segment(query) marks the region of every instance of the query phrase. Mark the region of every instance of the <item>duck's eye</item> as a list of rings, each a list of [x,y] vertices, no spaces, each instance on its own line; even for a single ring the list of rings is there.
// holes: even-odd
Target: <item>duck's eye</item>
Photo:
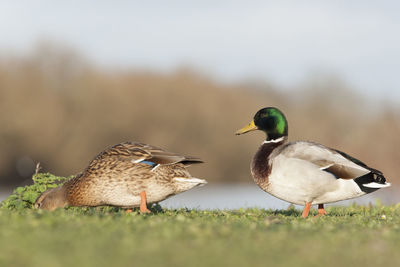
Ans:
[[[276,123],[276,117],[272,117],[270,116],[266,118],[266,123],[267,127],[271,128],[275,127]]]
[[[35,203],[35,208],[38,209],[41,207],[41,203],[39,202],[40,203]]]
[[[276,118],[274,117],[268,116],[270,117],[265,117],[261,119],[260,118],[259,124],[258,122],[260,128],[267,130],[273,130],[276,126]]]

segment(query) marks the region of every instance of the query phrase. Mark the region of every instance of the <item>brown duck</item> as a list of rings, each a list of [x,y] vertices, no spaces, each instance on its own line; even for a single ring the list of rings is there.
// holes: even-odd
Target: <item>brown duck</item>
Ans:
[[[125,142],[113,146],[103,151],[92,160],[84,171],[61,186],[44,192],[37,198],[34,208],[52,210],[60,207],[73,206],[99,206],[108,205],[129,208],[140,207],[140,212],[150,212],[147,208],[147,203],[156,203],[176,194],[186,191],[196,186],[206,184],[205,180],[192,177],[187,170],[186,166],[203,162],[197,158],[184,156],[166,151],[160,148],[145,144],[130,142]]]

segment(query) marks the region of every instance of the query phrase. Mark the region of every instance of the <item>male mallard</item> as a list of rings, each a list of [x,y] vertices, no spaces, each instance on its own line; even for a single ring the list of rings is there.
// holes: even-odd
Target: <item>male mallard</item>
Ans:
[[[323,204],[357,197],[377,190],[381,188],[390,186],[381,172],[368,166],[362,162],[340,151],[326,147],[317,143],[304,141],[288,142],[288,124],[284,115],[278,108],[269,107],[258,110],[250,124],[237,131],[237,136],[254,130],[260,130],[266,133],[267,137],[254,156],[251,165],[251,173],[256,183],[265,191],[276,197],[294,204],[305,205],[302,217],[307,217],[312,204],[318,204],[318,215],[326,215]]]
[[[186,168],[189,164],[203,163],[199,159],[192,157],[187,157],[172,153],[150,145],[130,142],[125,142],[113,146],[100,153],[90,162],[88,167],[81,173],[61,186],[44,192],[36,199],[35,208],[51,210],[59,207],[74,206],[94,206],[109,205],[129,208],[140,206],[140,212],[149,212],[146,203],[155,203],[174,195],[188,190],[198,185],[205,184],[205,180],[194,178],[190,175]]]

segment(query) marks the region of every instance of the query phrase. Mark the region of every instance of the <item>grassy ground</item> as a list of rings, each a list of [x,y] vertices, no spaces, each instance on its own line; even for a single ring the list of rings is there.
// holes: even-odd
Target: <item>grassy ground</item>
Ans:
[[[0,204],[0,266],[170,266],[341,266],[400,266],[400,204],[393,206],[383,206],[378,203],[374,206],[331,207],[327,209],[330,216],[302,219],[299,211],[293,208],[275,211],[271,210],[249,209],[230,211],[162,210],[158,205],[152,208],[152,214],[142,215],[136,211],[128,214],[122,209],[108,207],[59,209],[53,212],[33,209],[33,204],[41,192],[65,182],[68,178],[58,177],[48,173],[40,173],[33,176],[33,185],[16,188],[13,194]]]
[[[122,210],[111,208],[93,208],[58,210],[53,212],[30,210],[18,211],[0,210],[0,266],[268,266],[347,266],[351,264],[355,266],[400,266],[400,205],[387,207],[378,205],[369,207],[352,206],[344,208],[328,207],[329,217],[301,219],[299,211],[293,209],[276,211],[255,209],[231,211],[161,210],[153,209],[153,214],[141,215],[136,212],[127,214]]]

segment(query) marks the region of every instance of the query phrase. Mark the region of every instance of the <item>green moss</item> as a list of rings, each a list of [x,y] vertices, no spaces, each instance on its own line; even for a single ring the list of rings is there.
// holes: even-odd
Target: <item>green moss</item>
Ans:
[[[34,204],[39,195],[48,189],[54,188],[60,186],[75,176],[66,177],[56,176],[50,173],[39,173],[32,176],[33,184],[21,187],[17,187],[9,197],[0,203],[0,209],[10,210],[15,211],[23,211],[29,209],[34,209]],[[107,213],[114,212],[125,211],[125,209],[116,207],[108,206],[104,206],[100,207],[68,207],[64,209],[73,210],[82,214]],[[161,205],[156,204],[149,208],[156,213],[161,211]]]
[[[35,201],[40,194],[48,189],[56,187],[61,185],[73,177],[64,177],[56,176],[52,174],[48,173],[40,173],[33,175],[32,179],[34,184],[22,187],[17,187],[10,196],[1,203],[1,209],[15,210],[32,209],[34,206]]]

